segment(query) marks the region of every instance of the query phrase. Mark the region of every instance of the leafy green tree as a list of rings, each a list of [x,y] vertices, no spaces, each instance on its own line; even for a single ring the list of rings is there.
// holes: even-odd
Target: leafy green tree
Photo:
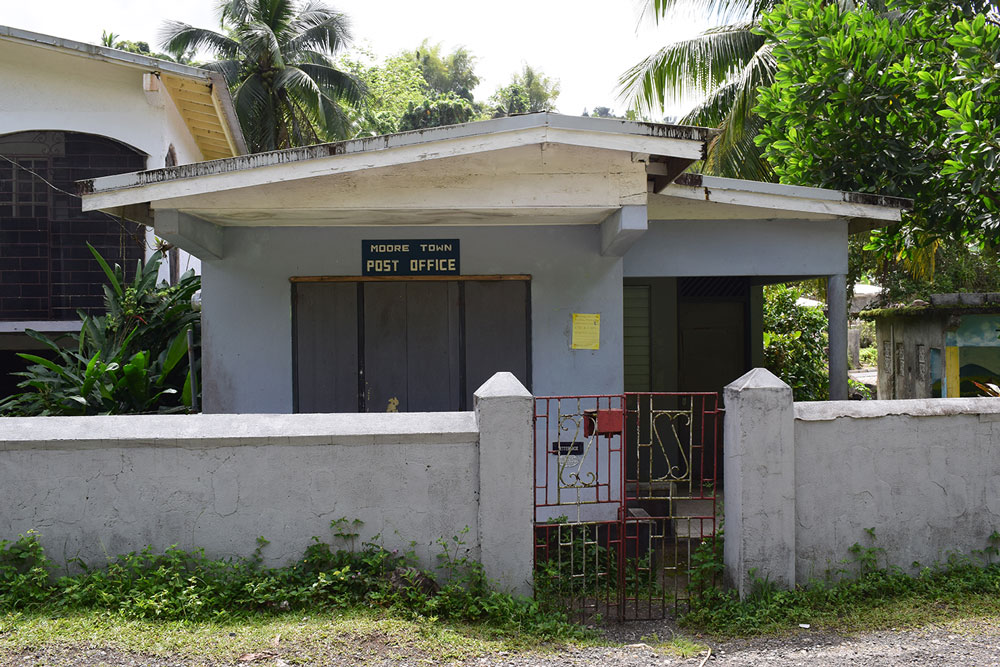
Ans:
[[[1000,27],[988,1],[955,3],[938,0],[899,0],[888,15],[863,6],[851,12],[820,0],[789,0],[761,18],[761,32],[772,44],[777,69],[773,85],[762,90],[757,111],[766,121],[757,140],[782,182],[914,198],[914,209],[901,225],[876,234],[865,249],[881,264],[881,273],[891,273],[896,262],[901,260],[917,278],[930,276],[936,257],[965,261],[978,258],[996,264],[992,246],[1000,242],[1000,124]],[[971,258],[969,245],[982,248]]]
[[[764,287],[763,319],[765,367],[779,377],[792,388],[794,401],[825,400],[829,397],[829,380],[826,349],[827,341],[827,318],[820,308],[799,306],[796,302],[803,295],[802,288],[779,284]]]
[[[489,103],[494,118],[516,114],[552,110],[560,92],[558,80],[553,80],[528,65],[524,65],[522,71],[513,76],[510,84],[500,88],[491,96]]]
[[[467,122],[473,119],[477,113],[475,106],[466,99],[454,93],[437,94],[432,98],[427,98],[417,105],[411,102],[399,123],[399,130],[403,131],[437,127]]]
[[[369,93],[368,102],[354,109],[355,117],[353,121],[356,136],[374,136],[394,133],[400,131],[400,122],[411,106],[423,104],[428,98],[428,86],[418,65],[411,58],[401,55],[388,58],[380,64],[372,62],[370,53],[361,52],[360,57],[356,55],[342,57],[340,62],[343,67],[363,83]]]
[[[764,123],[753,111],[757,98],[757,88],[771,84],[775,72],[770,43],[753,31],[762,13],[774,6],[776,0],[647,0],[647,9],[655,21],[677,20],[689,12],[711,17],[722,25],[714,27],[691,39],[668,44],[635,65],[620,77],[620,89],[636,112],[645,115],[663,114],[668,107],[687,103],[691,98],[702,99],[678,122],[722,129],[722,133],[712,143],[701,170],[708,174],[757,180],[774,180],[773,172],[753,140]]]
[[[358,78],[335,67],[334,57],[351,39],[346,16],[314,0],[302,6],[294,0],[229,0],[220,5],[222,33],[173,21],[167,22],[162,31],[163,47],[175,54],[204,49],[213,52],[217,59],[203,66],[223,73],[232,90],[234,105],[250,150],[256,152],[299,146],[321,141],[347,138],[353,134],[351,124],[352,115],[342,105],[359,105],[366,96],[365,86]]]
[[[481,81],[475,73],[475,58],[465,47],[458,47],[449,54],[442,54],[440,43],[431,45],[426,38],[417,49],[404,53],[404,57],[408,58],[419,67],[431,92],[445,95],[452,93],[474,104],[473,90]]]
[[[192,405],[192,382],[187,334],[199,326],[201,315],[192,308],[191,297],[200,287],[200,278],[190,270],[174,285],[156,282],[161,259],[159,251],[137,269],[133,281],[126,281],[124,270],[117,263],[112,269],[92,246],[91,251],[109,279],[104,289],[106,314],[94,317],[81,312],[81,332],[69,336],[74,344],[65,347],[37,332],[26,332],[47,347],[50,358],[32,354],[18,354],[29,363],[26,370],[16,374],[24,378],[18,385],[23,391],[0,402],[0,415],[13,416],[121,414],[189,411]]]

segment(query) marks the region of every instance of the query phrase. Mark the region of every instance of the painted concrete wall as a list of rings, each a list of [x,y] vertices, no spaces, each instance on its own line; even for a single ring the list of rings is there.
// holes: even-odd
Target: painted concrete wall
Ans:
[[[532,390],[535,395],[617,393],[623,390],[622,347],[622,258],[600,256],[600,226],[474,227],[225,228],[225,258],[203,263],[203,399],[206,412],[289,413],[292,409],[291,276],[360,276],[362,239],[413,239],[458,238],[461,242],[461,271],[465,275],[531,274],[532,362]],[[601,313],[600,350],[570,350],[572,313]]]
[[[8,42],[0,42],[0,79],[5,89],[0,105],[0,134],[29,130],[65,130],[109,136],[136,148],[149,156],[148,168],[162,167],[170,144],[174,144],[180,164],[200,161],[202,157],[166,92],[144,93],[142,71],[90,59]]]
[[[202,415],[6,418],[0,429],[0,539],[10,539],[31,529],[38,530],[48,555],[60,564],[77,557],[92,565],[151,544],[158,551],[175,544],[186,549],[203,547],[211,557],[251,556],[261,535],[271,541],[261,552],[267,565],[284,565],[300,557],[314,535],[336,545],[329,522],[342,517],[363,520],[359,540],[379,539],[386,548],[408,550],[412,541],[421,564],[432,568],[440,551],[434,540],[457,535],[468,525],[468,556],[482,560],[488,576],[507,587],[527,594],[531,570],[531,397],[511,374],[497,374],[476,392],[476,412],[351,415]]]
[[[757,568],[757,577],[769,576],[774,583],[803,584],[841,568],[853,543],[884,548],[887,562],[912,573],[914,560],[926,566],[945,559],[952,552],[970,554],[989,545],[988,537],[1000,524],[1000,402],[988,398],[792,403],[790,392],[782,393],[769,372],[757,369],[727,388],[725,505],[727,576],[745,592],[749,589],[748,564]],[[873,527],[877,539],[872,543],[865,532]],[[793,527],[778,519],[794,515]]]
[[[625,277],[666,276],[811,276],[847,273],[847,221],[749,220],[651,220],[646,234],[625,255]]]

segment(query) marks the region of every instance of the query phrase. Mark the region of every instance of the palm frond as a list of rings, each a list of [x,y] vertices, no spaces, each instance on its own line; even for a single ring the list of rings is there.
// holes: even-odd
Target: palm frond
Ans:
[[[201,68],[217,72],[223,75],[229,87],[231,88],[239,83],[239,78],[242,66],[241,60],[218,60],[200,65]]]
[[[251,12],[251,16],[254,22],[259,22],[268,26],[275,35],[286,34],[291,23],[294,19],[297,7],[295,0],[255,0]]]
[[[308,63],[299,63],[298,68],[315,82],[324,95],[333,100],[342,100],[352,104],[360,103],[367,96],[368,92],[364,83],[354,75],[340,71],[332,67]]]
[[[236,33],[242,47],[251,58],[258,68],[282,68],[285,64],[280,43],[273,30],[264,22],[252,22],[240,26]]]
[[[198,28],[182,22],[174,21],[165,21],[158,34],[162,48],[176,56],[188,51],[209,50],[224,59],[233,59],[237,57],[240,51],[240,42],[214,31]]]
[[[773,48],[771,44],[764,44],[742,70],[735,81],[736,85],[735,93],[730,111],[724,123],[723,132],[718,139],[718,145],[724,152],[733,149],[736,143],[743,143],[744,137],[750,129],[746,125],[747,121],[755,115],[753,111],[757,104],[758,96],[758,88],[769,86],[773,83],[776,70],[776,63],[773,56]],[[759,127],[753,129],[750,139],[757,134]]]
[[[336,53],[345,47],[350,42],[351,36],[348,21],[343,15],[335,14],[326,14],[325,18],[320,12],[315,12],[310,16],[304,16],[300,15],[301,23],[297,21],[290,27],[295,34],[286,44],[286,51],[293,52],[306,49],[332,54]]]
[[[252,2],[245,0],[224,0],[219,4],[220,22],[222,25],[238,25],[251,21]]]
[[[763,158],[760,148],[755,144],[754,139],[765,121],[759,116],[754,114],[744,120],[744,131],[739,135],[732,133],[731,137],[723,141],[728,129],[726,125],[722,126],[723,132],[709,147],[708,155],[703,168],[704,173],[725,177],[760,181],[775,182],[776,177],[769,163]]]
[[[647,0],[643,14],[652,17],[656,24],[669,17],[687,14],[693,16],[704,17],[714,23],[728,23],[747,20],[760,15],[754,12],[759,11],[758,5],[763,3],[770,7],[776,4],[775,0]]]
[[[749,23],[711,29],[693,39],[669,44],[629,69],[619,80],[619,94],[627,99],[630,106],[642,113],[655,113],[669,106],[681,103],[691,96],[701,96],[728,81],[748,63],[764,43],[764,38],[751,32]]]

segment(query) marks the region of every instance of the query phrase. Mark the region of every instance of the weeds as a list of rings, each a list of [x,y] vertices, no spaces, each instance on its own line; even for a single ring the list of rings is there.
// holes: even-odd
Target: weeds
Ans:
[[[692,599],[691,612],[680,619],[682,625],[702,628],[722,635],[745,635],[779,630],[801,623],[825,622],[839,626],[850,625],[850,620],[864,618],[868,613],[891,603],[900,603],[901,608],[913,607],[904,603],[964,601],[982,596],[990,600],[995,611],[995,596],[1000,595],[1000,563],[992,562],[1000,546],[1000,532],[989,535],[989,545],[974,554],[975,558],[953,554],[943,563],[921,568],[916,576],[907,575],[901,569],[884,564],[885,550],[875,545],[875,529],[868,529],[869,547],[856,543],[850,547],[846,568],[829,573],[826,579],[811,581],[807,586],[791,590],[780,590],[767,576],[761,577],[751,569],[751,591],[742,602],[734,593],[709,587]],[[836,579],[855,571],[857,576]]]
[[[446,583],[439,587],[430,574],[416,569],[413,554],[387,550],[374,540],[355,548],[360,522],[331,521],[333,536],[349,545],[349,549],[335,549],[316,537],[299,561],[281,568],[262,568],[261,550],[268,542],[260,537],[255,555],[247,559],[212,560],[202,550],[184,551],[174,546],[159,554],[150,548],[120,556],[103,569],[92,569],[77,561],[83,572],[56,578],[36,534],[30,531],[13,542],[0,541],[0,612],[20,610],[61,613],[91,610],[107,611],[126,618],[224,622],[256,615],[300,610],[383,609],[406,616],[481,624],[500,634],[526,634],[540,639],[581,637],[583,630],[567,621],[564,613],[541,609],[535,601],[496,591],[490,586],[480,564],[468,558],[462,536],[439,541],[443,551],[437,577]]]

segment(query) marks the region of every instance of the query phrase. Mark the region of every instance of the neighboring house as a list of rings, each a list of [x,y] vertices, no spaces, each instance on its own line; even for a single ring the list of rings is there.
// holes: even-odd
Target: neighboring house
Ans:
[[[717,390],[762,361],[761,285],[827,275],[832,304],[833,396],[846,395],[846,285],[848,233],[898,221],[905,200],[816,189],[680,174],[701,157],[714,130],[540,113],[89,180],[81,185],[85,210],[127,215],[203,260],[203,399],[206,412],[261,413],[471,409],[474,390],[497,370],[512,370],[536,395],[616,394],[624,391]]]
[[[246,151],[225,84],[215,73],[143,56],[0,26],[0,229],[0,397],[8,394],[17,382],[8,373],[25,366],[15,353],[39,347],[22,332],[30,328],[49,334],[79,330],[77,309],[92,312],[102,308],[105,277],[86,246],[88,241],[110,261],[122,263],[131,273],[137,262],[152,253],[157,241],[150,229],[102,213],[82,213],[75,183],[80,179],[236,156]],[[162,277],[200,265],[186,253],[171,252]]]
[[[884,308],[866,312],[861,316],[875,322],[878,348],[878,398],[896,399],[977,396],[984,395],[973,382],[1000,384],[1000,293],[955,293],[931,295],[930,302],[918,302],[914,305]]]

